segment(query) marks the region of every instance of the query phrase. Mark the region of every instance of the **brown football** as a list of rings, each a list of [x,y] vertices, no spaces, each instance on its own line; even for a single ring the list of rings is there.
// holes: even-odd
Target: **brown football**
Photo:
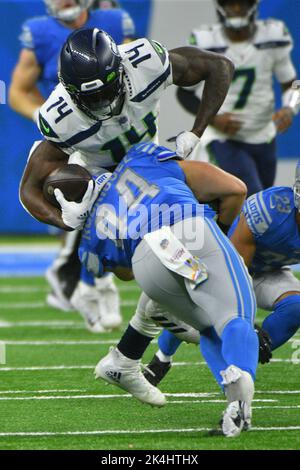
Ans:
[[[67,164],[59,169],[53,171],[46,179],[43,186],[43,193],[46,200],[53,205],[60,208],[60,206],[55,197],[54,191],[57,187],[61,190],[65,198],[70,201],[80,202],[86,191],[89,182],[92,178],[89,172],[84,168],[76,164]]]

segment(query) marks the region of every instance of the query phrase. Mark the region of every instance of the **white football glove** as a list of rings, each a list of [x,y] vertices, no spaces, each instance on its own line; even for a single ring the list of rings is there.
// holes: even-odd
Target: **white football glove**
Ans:
[[[95,185],[93,180],[89,180],[88,187],[83,197],[81,202],[77,203],[72,201],[67,201],[64,196],[61,190],[57,188],[53,191],[57,201],[61,205],[62,219],[65,225],[76,230],[80,230],[82,229],[92,207],[94,203],[98,196],[99,192],[98,187]]]
[[[185,159],[189,156],[199,142],[200,141],[199,137],[192,132],[188,131],[184,131],[179,134],[176,138],[176,154],[182,158]]]

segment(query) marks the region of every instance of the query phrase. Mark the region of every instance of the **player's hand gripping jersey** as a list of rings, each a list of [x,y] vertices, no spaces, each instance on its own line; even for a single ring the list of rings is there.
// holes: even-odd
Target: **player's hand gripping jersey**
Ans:
[[[267,272],[288,265],[300,263],[300,235],[298,226],[296,220],[297,209],[295,208],[293,190],[288,187],[275,187],[251,196],[246,202],[242,211],[255,240],[256,246],[256,252],[250,269],[251,273]]]
[[[22,47],[33,51],[36,57],[38,64],[42,70],[40,78],[45,96],[49,96],[58,82],[57,71],[57,67],[58,59],[61,47],[64,43],[72,30],[53,17],[49,16],[44,16],[29,19],[23,25],[22,32],[20,38]],[[120,9],[114,9],[110,10],[97,10],[89,12],[89,17],[84,27],[89,28],[101,28],[111,35],[117,44],[123,43],[125,39],[134,36],[134,25],[131,19],[127,13]]]
[[[209,27],[204,26],[194,31],[190,38],[190,43],[200,48],[215,52],[222,53],[231,59],[235,65],[235,73],[226,99],[218,114],[222,114],[227,112],[236,114],[237,119],[242,122],[242,127],[232,139],[250,143],[260,143],[270,141],[276,135],[276,129],[272,117],[274,109],[273,75],[281,83],[287,83],[295,78],[296,72],[290,58],[290,53],[293,46],[292,38],[283,22],[271,19],[266,21],[256,21],[256,31],[254,37],[248,41],[235,43],[226,38],[221,24],[216,24]],[[209,127],[204,135],[207,142],[224,138],[224,135],[212,127]],[[197,89],[197,93],[201,98],[201,88]]]
[[[80,151],[80,158],[75,162],[89,168],[93,174],[97,168],[115,166],[119,163],[131,146],[142,141],[157,141],[157,119],[159,111],[159,102],[161,94],[168,85],[172,84],[171,68],[167,51],[159,44],[144,38],[118,47],[123,60],[124,71],[125,101],[121,113],[106,120],[98,122],[84,114],[73,102],[63,85],[59,84],[41,108],[39,120],[39,127],[45,138],[53,143],[66,153],[71,154],[76,151]]]

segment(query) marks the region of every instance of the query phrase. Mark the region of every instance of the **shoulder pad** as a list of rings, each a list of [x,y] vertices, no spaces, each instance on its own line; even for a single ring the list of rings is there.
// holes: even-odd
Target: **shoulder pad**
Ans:
[[[294,208],[293,199],[293,192],[291,188],[285,187],[274,187],[255,194],[248,198],[243,207],[243,212],[249,227],[255,238],[259,238],[271,228],[273,229],[283,223],[287,215],[289,215]]]
[[[94,134],[100,129],[102,123],[91,124],[87,118],[82,116],[79,112],[66,91],[60,83],[51,94],[47,100],[40,109],[39,120],[38,125],[41,132],[44,137],[68,153],[72,153],[72,147]]]
[[[189,40],[189,44],[192,45],[198,46],[199,48],[214,52],[219,52],[221,53],[226,51],[228,47],[224,38],[222,34],[220,34],[221,28],[219,24],[208,26],[210,25],[202,25],[197,29],[193,30],[190,36]]]
[[[46,16],[42,16],[38,17],[31,18],[25,21],[22,26],[22,31],[19,37],[20,40],[23,48],[34,49],[36,45],[38,38],[43,36],[45,30],[47,30],[47,25],[50,18]]]
[[[264,44],[269,45],[270,48],[281,47],[291,45],[293,41],[288,29],[285,24],[285,23],[279,20],[271,19],[263,21],[261,20],[257,21],[258,30],[255,39],[255,45],[260,44]]]
[[[125,78],[127,85],[130,100],[136,102],[141,102],[157,90],[163,84],[167,81],[171,74],[171,69],[168,51],[159,42],[143,38],[123,45],[119,46],[119,50],[122,57],[125,71]]]

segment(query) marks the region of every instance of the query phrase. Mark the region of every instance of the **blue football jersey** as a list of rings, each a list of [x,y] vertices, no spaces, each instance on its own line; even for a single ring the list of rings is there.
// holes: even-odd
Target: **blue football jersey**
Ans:
[[[69,28],[51,16],[44,16],[29,19],[24,23],[20,39],[23,48],[29,49],[34,51],[37,61],[42,70],[40,80],[41,90],[46,98],[53,90],[58,82],[57,71],[59,54],[62,46],[73,30]],[[112,36],[117,44],[123,43],[125,39],[134,36],[134,26],[132,21],[128,14],[123,10],[119,9],[113,9],[109,10],[96,10],[90,12],[88,20],[83,27],[88,28],[97,28],[102,29]]]
[[[150,143],[142,143],[132,147],[115,171],[101,192],[86,222],[79,251],[80,260],[87,269],[100,277],[105,269],[112,270],[118,266],[131,267],[131,260],[136,247],[145,234],[156,230],[165,224],[169,226],[179,221],[197,215],[214,217],[215,213],[208,206],[199,204],[194,195],[186,183],[184,173],[176,161],[176,154],[166,148]]]
[[[297,210],[294,204],[294,197],[292,188],[288,187],[274,187],[258,193],[248,198],[243,207],[242,212],[253,235],[256,243],[256,252],[252,264],[250,268],[250,272],[255,273],[265,272],[285,266],[300,263],[300,237],[299,228],[296,221]]]

